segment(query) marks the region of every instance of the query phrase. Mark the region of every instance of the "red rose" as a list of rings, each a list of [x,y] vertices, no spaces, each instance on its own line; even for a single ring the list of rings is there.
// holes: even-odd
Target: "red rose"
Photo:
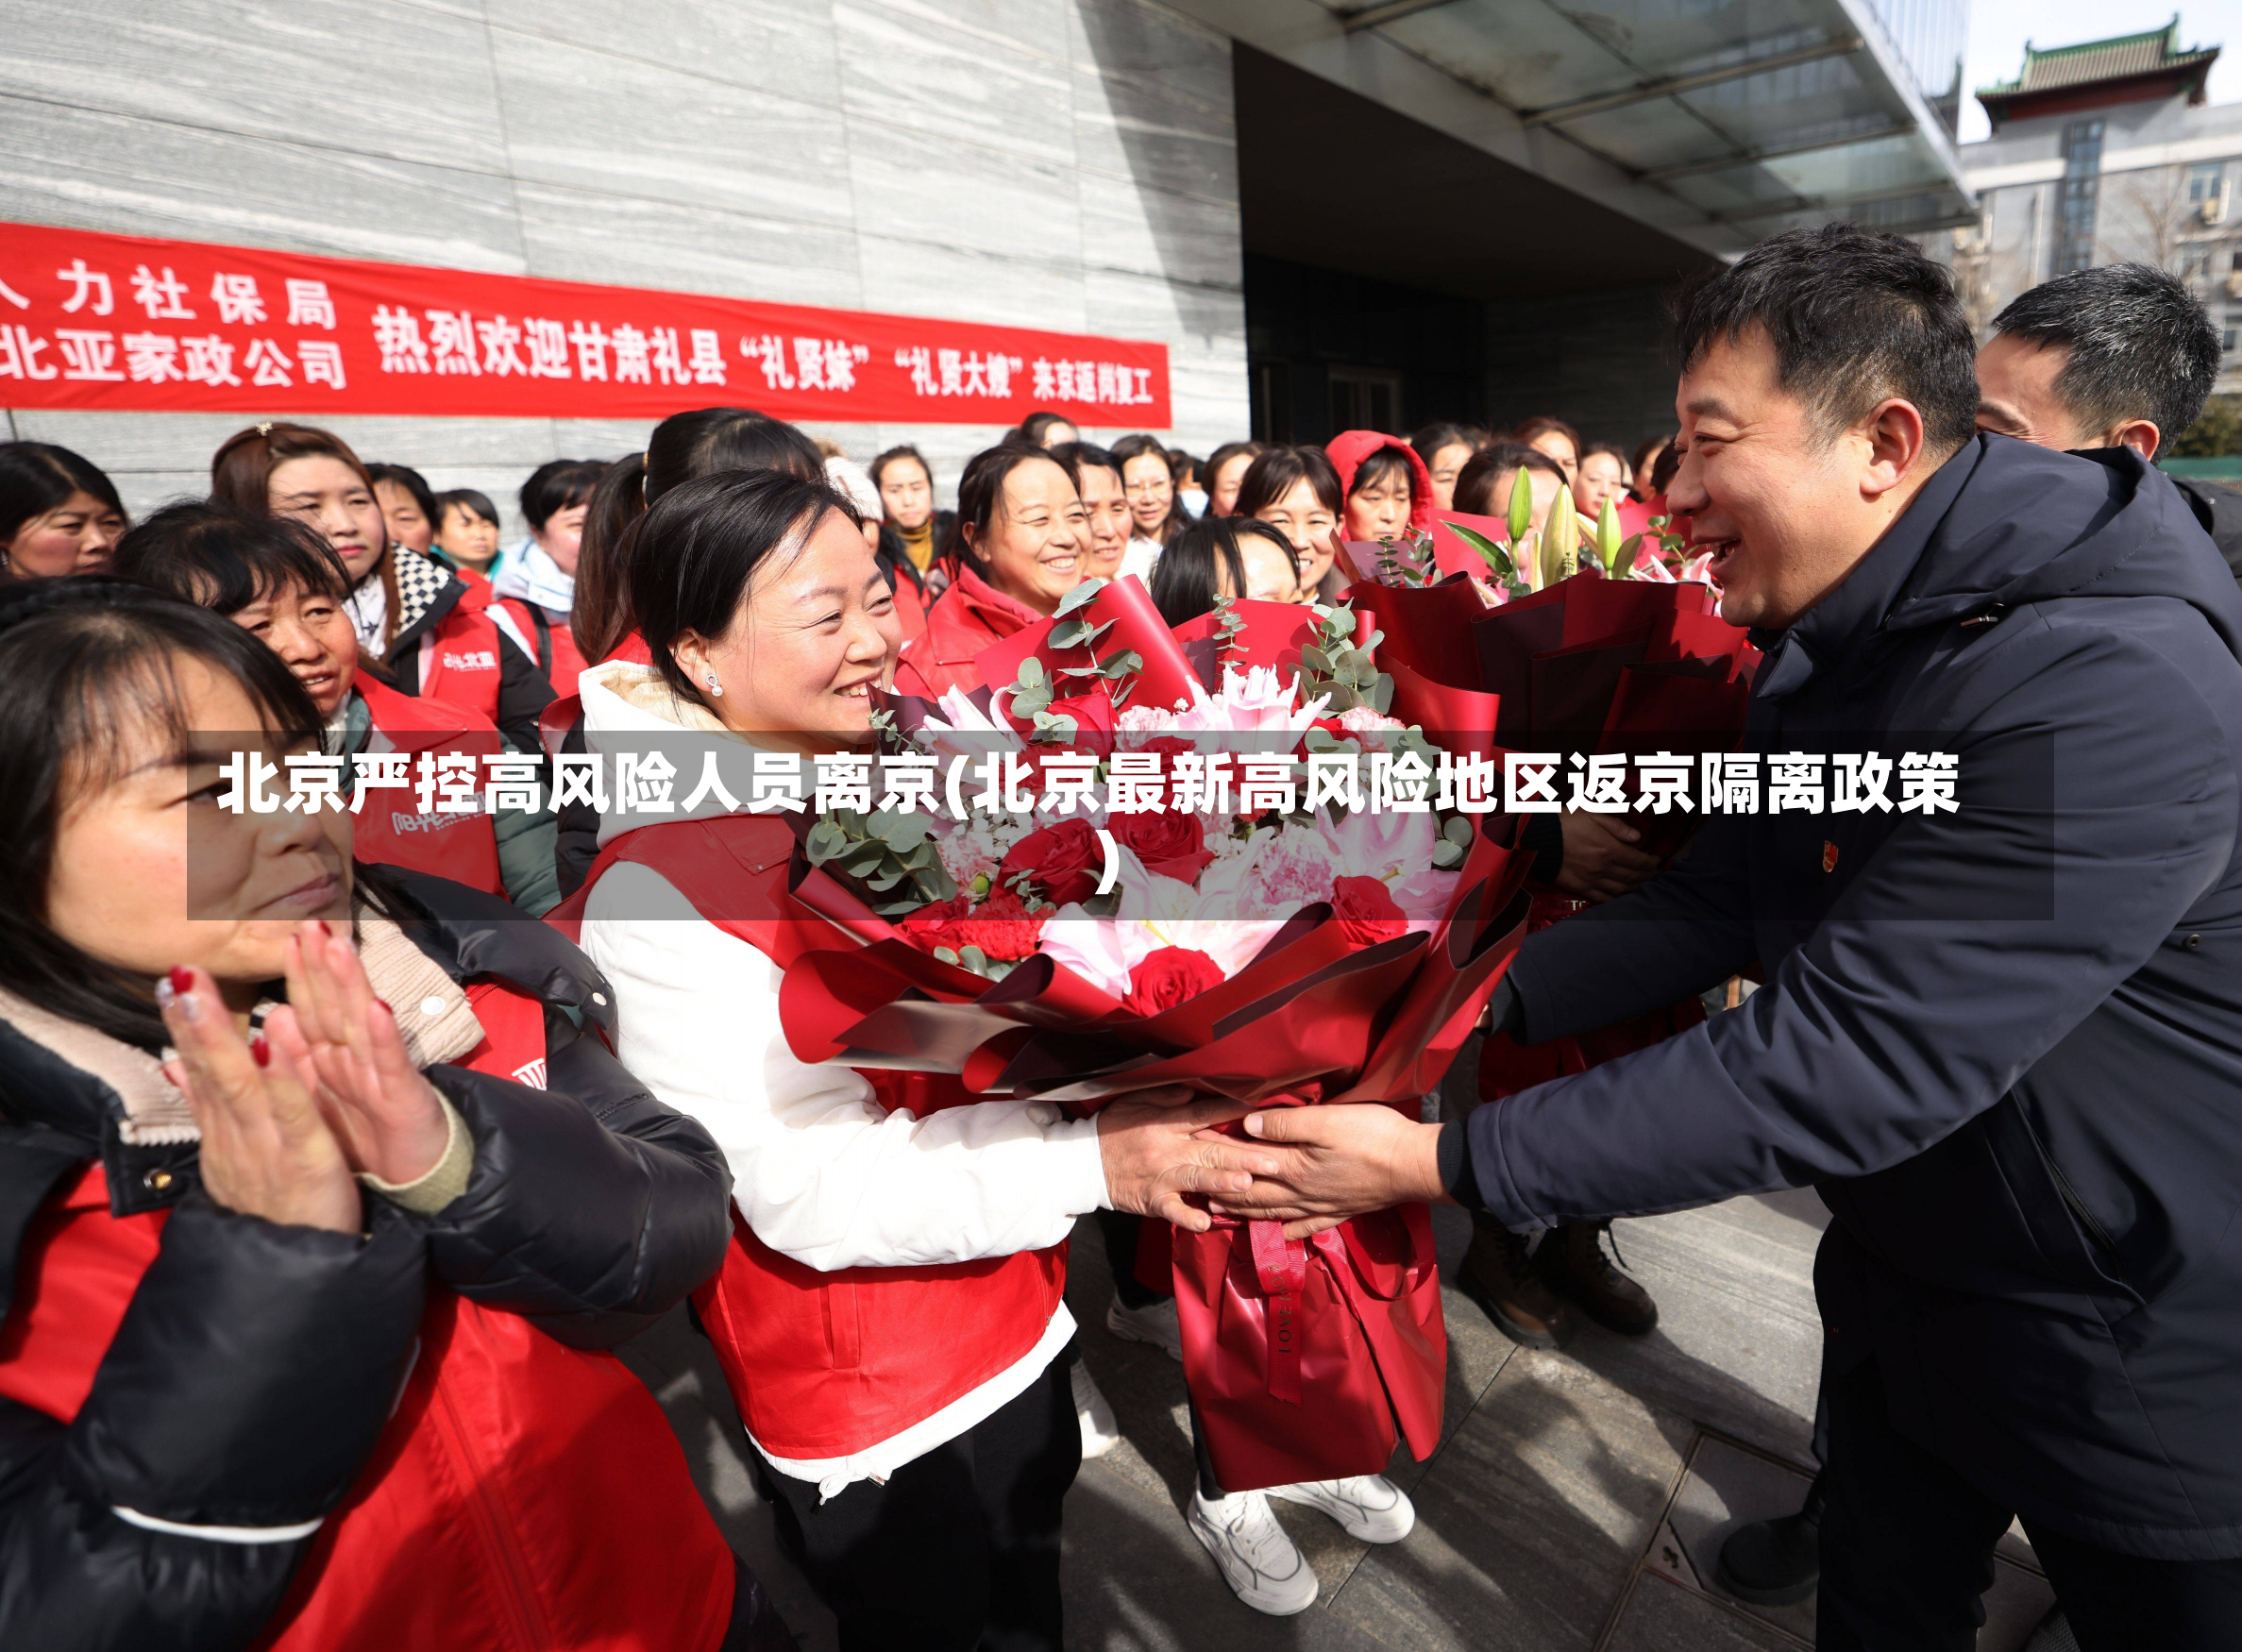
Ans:
[[[1205,847],[1205,827],[1200,816],[1165,812],[1117,814],[1110,818],[1109,829],[1117,844],[1133,851],[1149,870],[1190,885],[1215,855]]]
[[[912,945],[931,954],[942,947],[957,952],[966,942],[959,934],[969,910],[969,900],[961,894],[948,901],[927,905],[902,918],[898,924],[902,936]]]
[[[1024,959],[1035,952],[1047,915],[1030,916],[1018,893],[1001,886],[993,889],[964,921],[952,925],[964,944],[975,946],[991,961],[1009,962]]]
[[[1225,979],[1218,966],[1205,953],[1192,949],[1165,947],[1150,953],[1131,970],[1130,989],[1122,1003],[1124,1010],[1148,1018],[1177,1006],[1221,984]]]
[[[1009,889],[1016,875],[1026,871],[1040,897],[1058,907],[1081,902],[1095,894],[1104,868],[1104,853],[1090,826],[1079,819],[1069,819],[1021,837],[1003,857],[997,883]]]
[[[1054,701],[1047,709],[1054,716],[1072,716],[1076,726],[1075,737],[1069,743],[1071,750],[1103,756],[1114,750],[1115,714],[1109,693],[1101,687],[1088,693]]]
[[[1332,902],[1335,920],[1351,945],[1366,947],[1407,934],[1407,918],[1382,881],[1371,876],[1342,876],[1334,880]]]

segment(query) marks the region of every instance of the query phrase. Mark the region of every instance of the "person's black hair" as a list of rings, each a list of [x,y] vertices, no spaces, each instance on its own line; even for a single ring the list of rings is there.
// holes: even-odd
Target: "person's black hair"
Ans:
[[[1519,425],[1506,439],[1529,446],[1542,434],[1557,434],[1565,438],[1577,459],[1583,453],[1582,441],[1576,429],[1563,419],[1551,414],[1540,414],[1529,417]]]
[[[1482,443],[1478,434],[1455,422],[1436,421],[1422,428],[1410,437],[1409,444],[1429,468],[1436,455],[1445,447],[1460,445],[1475,451]]]
[[[1507,489],[1497,495],[1496,482],[1505,474],[1522,468],[1542,470],[1562,483],[1566,480],[1561,464],[1553,458],[1522,443],[1505,441],[1493,444],[1475,452],[1458,472],[1453,495],[1453,510],[1467,514],[1502,518],[1509,509],[1509,497]]]
[[[289,588],[346,602],[351,590],[348,573],[340,557],[316,530],[295,518],[256,513],[215,498],[180,501],[160,510],[123,536],[114,552],[114,573],[150,588],[228,616]]]
[[[1343,512],[1344,498],[1337,470],[1323,448],[1312,445],[1273,447],[1256,458],[1242,480],[1232,514],[1248,518],[1283,498],[1302,480],[1307,480],[1320,501],[1337,517]]]
[[[2068,349],[2068,358],[2057,375],[2052,388],[2082,430],[2099,432],[2133,419],[2147,419],[2158,426],[2160,450],[2198,420],[2217,376],[2221,362],[2220,333],[2204,308],[2173,275],[2144,264],[2130,262],[2072,271],[2043,283],[2014,298],[1993,320],[1994,333]]]
[[[884,473],[887,466],[900,461],[908,460],[918,464],[927,479],[931,489],[934,478],[931,465],[918,447],[911,444],[902,444],[887,448],[875,457],[867,469],[875,488],[881,487]]]
[[[551,516],[565,509],[588,504],[598,484],[609,465],[601,461],[559,459],[538,466],[521,487],[518,499],[525,518],[532,533],[541,532]]]
[[[702,686],[690,681],[672,654],[675,644],[689,631],[713,640],[728,631],[759,568],[774,555],[805,543],[828,512],[836,512],[860,529],[862,518],[851,500],[821,480],[807,480],[784,471],[730,469],[683,482],[654,500],[629,531],[622,558],[636,625],[666,682],[680,698],[706,706]]]
[[[1179,492],[1185,481],[1200,478],[1200,468],[1204,462],[1181,447],[1167,449],[1172,480]]]
[[[1240,515],[1198,518],[1181,531],[1165,548],[1154,569],[1148,593],[1167,623],[1175,627],[1213,611],[1223,582],[1240,598],[1250,589],[1242,541],[1249,536],[1267,540],[1291,560],[1296,557],[1290,543],[1271,525]]]
[[[376,463],[367,465],[368,474],[376,484],[386,480],[404,488],[418,505],[432,532],[440,527],[437,499],[423,475],[413,468],[399,464]]]
[[[430,519],[440,531],[442,523],[442,512],[453,506],[460,506],[495,527],[500,525],[502,519],[493,501],[484,494],[473,488],[457,488],[436,496],[434,502],[438,514]]]
[[[714,407],[684,411],[663,420],[650,434],[645,453],[644,497],[649,505],[669,490],[688,480],[728,470],[777,470],[805,480],[824,480],[824,456],[796,426],[753,410],[734,407]]]
[[[1347,492],[1349,498],[1376,483],[1398,477],[1408,491],[1413,496],[1417,485],[1412,468],[1398,447],[1388,446],[1376,449],[1365,457],[1357,469]]]
[[[1226,443],[1216,447],[1208,456],[1200,474],[1210,495],[1215,480],[1226,464],[1234,459],[1242,456],[1250,460],[1258,457],[1267,450],[1266,446],[1258,441],[1248,440]]]
[[[1578,450],[1578,456],[1583,462],[1588,456],[1599,454],[1610,456],[1618,460],[1624,471],[1629,469],[1629,461],[1627,452],[1615,443],[1599,440],[1589,442]]]
[[[1685,374],[1717,342],[1740,343],[1752,330],[1764,332],[1774,350],[1778,384],[1816,413],[1823,431],[1834,436],[1887,399],[1906,399],[1921,413],[1928,449],[1944,455],[1974,436],[1978,400],[1973,333],[1947,271],[1911,240],[1842,223],[1790,230],[1758,244],[1733,264],[1681,293],[1674,307],[1676,354]]]
[[[110,477],[74,451],[55,445],[29,441],[0,442],[0,549],[11,541],[25,523],[57,509],[75,493],[85,492],[123,516],[126,514]]]
[[[957,511],[939,551],[942,558],[956,566],[969,567],[986,576],[986,563],[968,541],[968,530],[984,542],[1002,504],[1004,481],[1018,466],[1037,460],[1056,464],[1072,479],[1071,471],[1051,450],[1024,441],[1016,432],[969,460],[960,480]]]
[[[110,784],[132,751],[134,733],[153,723],[182,751],[191,738],[176,661],[194,658],[241,686],[279,744],[315,743],[322,721],[304,689],[270,648],[220,615],[125,580],[92,575],[25,582],[0,589],[0,986],[44,1010],[145,1051],[160,1051],[168,1040],[146,980],[94,957],[51,929],[47,902],[64,807]]]
[[[1119,480],[1122,478],[1121,462],[1108,449],[1092,444],[1079,442],[1061,444],[1048,449],[1048,453],[1064,466],[1074,480],[1078,494],[1081,487],[1081,472],[1086,467],[1106,469]]]
[[[1651,478],[1653,497],[1664,496],[1680,467],[1681,454],[1677,443],[1670,439],[1658,455],[1653,465]]]
[[[1046,410],[1038,410],[1027,415],[1014,432],[1020,441],[1038,447],[1047,446],[1049,432],[1054,426],[1062,425],[1080,430],[1075,421],[1065,414]]]

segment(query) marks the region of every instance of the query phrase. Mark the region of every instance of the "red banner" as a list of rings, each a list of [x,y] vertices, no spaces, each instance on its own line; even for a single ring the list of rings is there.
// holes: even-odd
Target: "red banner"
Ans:
[[[1171,421],[1167,348],[1161,344],[117,235],[49,227],[0,224],[0,407],[278,413],[659,418],[684,407],[744,404],[793,420],[1011,425],[1041,407],[1086,425],[1165,429]]]

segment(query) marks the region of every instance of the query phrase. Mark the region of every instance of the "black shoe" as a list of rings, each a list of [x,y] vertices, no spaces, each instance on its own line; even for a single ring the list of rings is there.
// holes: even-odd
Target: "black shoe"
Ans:
[[[1805,1505],[1798,1513],[1747,1524],[1731,1533],[1721,1545],[1714,1581],[1722,1591],[1747,1603],[1771,1606],[1793,1604],[1812,1593],[1818,1581],[1818,1530],[1823,1509],[1823,1485],[1818,1477],[1810,1488]]]
[[[1569,1342],[1576,1325],[1570,1308],[1537,1273],[1528,1254],[1525,1239],[1498,1225],[1478,1225],[1457,1275],[1458,1286],[1491,1317],[1504,1333],[1522,1346],[1553,1350]]]
[[[1616,1244],[1608,1223],[1566,1223],[1549,1233],[1533,1256],[1536,1269],[1550,1287],[1607,1328],[1628,1337],[1645,1335],[1658,1324],[1658,1308],[1647,1291],[1616,1265]]]

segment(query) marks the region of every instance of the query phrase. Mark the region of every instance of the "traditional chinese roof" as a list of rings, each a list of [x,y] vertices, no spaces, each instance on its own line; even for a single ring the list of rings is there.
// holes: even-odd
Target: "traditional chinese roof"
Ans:
[[[2027,42],[2022,69],[2015,79],[1981,88],[1976,93],[1995,126],[2012,120],[2186,93],[2192,104],[2203,103],[2208,71],[2221,50],[2217,45],[2182,49],[2178,44],[2179,15],[2160,28],[2043,50]]]

